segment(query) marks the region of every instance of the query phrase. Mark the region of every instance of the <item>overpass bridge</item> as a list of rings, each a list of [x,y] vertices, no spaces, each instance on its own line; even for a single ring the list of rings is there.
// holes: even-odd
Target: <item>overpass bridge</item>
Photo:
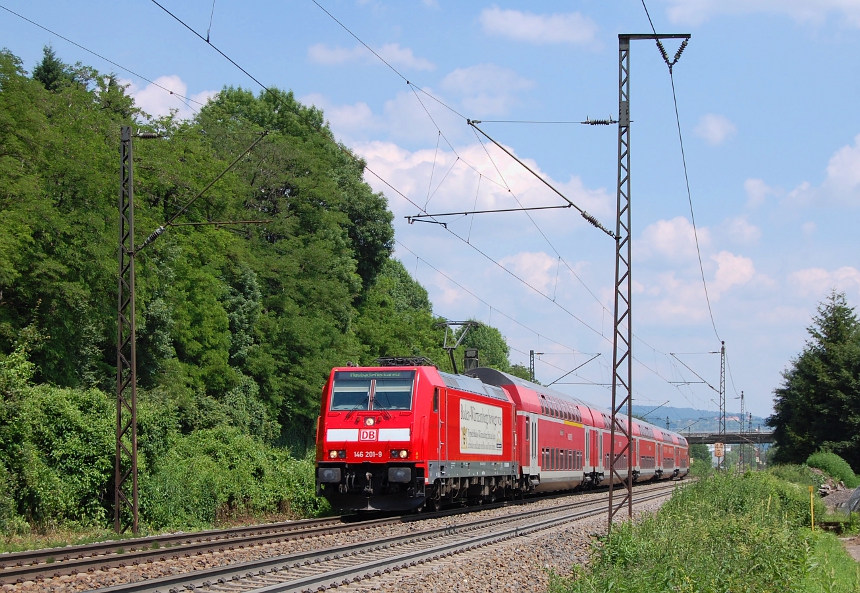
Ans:
[[[713,444],[718,442],[722,442],[728,444],[751,444],[774,443],[773,432],[727,432],[723,435],[716,433],[692,433],[682,434],[687,440],[689,444]]]

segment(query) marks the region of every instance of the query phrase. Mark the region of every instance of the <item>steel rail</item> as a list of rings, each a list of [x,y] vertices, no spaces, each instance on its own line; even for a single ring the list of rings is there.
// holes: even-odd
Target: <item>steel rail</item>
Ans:
[[[60,555],[66,560],[74,558],[82,558],[88,555],[115,553],[120,549],[129,551],[150,547],[154,544],[162,546],[178,545],[212,539],[239,537],[250,534],[258,534],[271,529],[284,530],[288,531],[327,524],[336,524],[341,521],[341,517],[330,517],[322,519],[310,519],[194,532],[178,533],[106,541],[87,544],[5,553],[0,554],[0,572],[10,566],[22,566],[26,564],[40,563],[49,560],[53,562],[61,562]]]
[[[220,551],[318,536],[465,513],[526,503],[533,499],[507,501],[476,507],[451,509],[430,513],[363,520],[352,520],[355,516],[315,519],[197,532],[115,540],[85,545],[0,554],[0,586],[114,567],[147,564],[196,555],[212,550]]]
[[[205,551],[216,549],[220,551],[305,538],[343,531],[349,531],[384,525],[400,519],[378,519],[370,521],[346,523],[339,518],[317,519],[251,527],[245,527],[181,534],[105,542],[89,545],[16,553],[0,556],[0,562],[6,563],[0,569],[0,585],[19,583],[28,580],[36,580],[114,567],[144,564],[201,554]],[[9,561],[15,561],[11,567]]]
[[[222,586],[232,587],[240,586],[240,581],[252,579],[270,580],[260,591],[300,591],[334,583],[340,584],[359,577],[378,576],[404,563],[423,563],[421,559],[452,555],[456,548],[473,546],[480,541],[503,538],[498,533],[512,536],[522,535],[563,522],[600,514],[604,511],[605,500],[600,498],[586,501],[580,500],[564,505],[475,521],[357,543],[234,564],[98,589],[99,593],[166,593]],[[372,555],[378,552],[382,553],[380,558],[327,572],[300,576],[289,581],[272,583],[272,579],[283,581],[277,573],[287,571],[315,570],[326,562],[348,561],[362,555]],[[641,501],[651,500],[671,493],[676,483],[671,481],[671,488],[664,483],[656,484]],[[461,537],[457,542],[450,539],[470,532],[490,528],[500,523],[504,528],[486,534]],[[510,525],[512,521],[521,521],[560,513],[565,515],[522,526]],[[419,548],[392,558],[387,552],[394,546],[411,546]],[[439,538],[445,538],[445,542],[438,546],[426,545]]]

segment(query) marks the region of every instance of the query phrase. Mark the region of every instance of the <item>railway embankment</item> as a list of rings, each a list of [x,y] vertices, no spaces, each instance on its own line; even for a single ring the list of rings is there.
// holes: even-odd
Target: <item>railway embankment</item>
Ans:
[[[811,496],[807,485],[789,481],[797,472],[778,470],[737,475],[715,474],[689,484],[656,512],[633,524],[625,524],[613,530],[611,536],[595,540],[588,563],[575,568],[570,577],[554,577],[549,586],[550,593],[619,593],[648,590],[712,592],[737,591],[756,591],[851,592],[860,587],[860,570],[836,536],[811,525],[813,509],[816,521],[825,516],[825,505],[818,495]]]

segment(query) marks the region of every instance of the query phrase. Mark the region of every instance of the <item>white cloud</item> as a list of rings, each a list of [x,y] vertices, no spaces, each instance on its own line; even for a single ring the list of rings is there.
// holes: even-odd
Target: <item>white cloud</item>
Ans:
[[[642,233],[639,246],[639,256],[645,259],[655,255],[664,257],[672,261],[679,261],[688,260],[696,257],[696,239],[693,226],[688,219],[679,216],[670,220],[660,220],[647,226]],[[697,230],[700,247],[705,247],[709,245],[711,240],[710,230],[703,226]]]
[[[831,15],[842,16],[844,21],[855,26],[860,26],[860,1],[856,0],[669,0],[668,14],[671,21],[677,24],[697,25],[713,17],[723,14],[733,15],[738,14],[763,13],[786,15],[797,21],[819,24]]]
[[[210,99],[217,95],[217,91],[205,91],[189,96],[187,84],[177,75],[169,75],[156,78],[153,82],[141,88],[132,81],[121,79],[120,84],[128,85],[127,93],[134,98],[136,106],[148,114],[157,117],[169,115],[171,110],[176,110],[179,118],[187,119],[193,116],[195,110],[199,110],[201,106],[197,103],[204,104]],[[197,102],[188,104],[177,95],[185,96]]]
[[[854,146],[844,146],[833,155],[828,164],[827,171],[827,177],[824,186],[828,193],[835,197],[840,201],[849,201],[860,200],[860,134],[855,139]]]
[[[423,146],[430,144],[435,145],[438,135],[438,131],[433,122],[427,116],[424,107],[431,113],[436,123],[444,129],[449,140],[454,142],[461,138],[468,138],[466,128],[459,117],[425,97],[423,107],[411,90],[398,92],[394,98],[386,101],[381,111],[377,114],[364,102],[343,105],[332,102],[328,97],[314,93],[298,98],[305,105],[313,104],[324,111],[325,117],[329,122],[335,135],[348,145],[366,142],[373,138],[379,139],[387,136],[391,139],[411,143],[418,142]],[[432,89],[426,88],[422,90],[432,93]]]
[[[459,157],[449,150],[431,148],[409,151],[391,142],[374,141],[356,144],[354,148],[367,162],[369,166],[423,208],[429,196],[432,204],[430,211],[438,212],[465,211],[474,209],[518,208],[518,203],[511,194],[516,196],[520,204],[531,206],[543,206],[562,202],[538,180],[497,148],[492,146],[487,148],[512,192],[508,192],[483,147],[476,143],[456,147]],[[561,182],[544,173],[536,163],[524,158],[526,163],[572,200],[608,225],[613,211],[613,199],[604,188],[587,188],[577,176]],[[562,216],[555,210],[531,213],[545,231],[569,233],[572,228],[583,228],[588,224],[573,213]],[[523,228],[532,229],[529,220],[513,215],[493,220],[492,228],[496,234],[523,233]],[[415,213],[415,207],[408,204],[369,174],[366,179],[375,190],[382,191],[391,198],[390,206],[397,215],[410,215]],[[476,228],[485,224],[479,217],[474,224]],[[467,218],[462,224],[468,229],[469,223]]]
[[[823,268],[809,268],[796,271],[788,275],[789,282],[800,296],[823,299],[832,288],[837,290],[860,295],[860,270],[850,266],[845,266],[830,272]]]
[[[710,292],[712,297],[716,301],[733,286],[738,285],[744,285],[754,278],[756,274],[754,265],[751,259],[743,256],[735,255],[727,251],[722,251],[715,255],[711,256],[711,260],[717,263],[717,268]]]
[[[499,260],[501,264],[526,282],[546,295],[553,296],[555,292],[556,280],[559,273],[559,260],[543,252],[522,252],[515,255],[505,257]]]
[[[594,41],[598,26],[590,19],[577,12],[571,13],[544,15],[507,9],[492,6],[483,10],[479,18],[485,32],[521,41],[540,44],[566,43],[584,45]]]
[[[727,118],[723,115],[717,114],[706,114],[700,118],[699,122],[694,131],[696,135],[702,138],[709,144],[714,146],[721,144],[729,138],[734,136],[737,130],[735,125]]]
[[[308,57],[312,62],[327,65],[340,64],[352,62],[380,63],[378,59],[362,45],[357,45],[353,48],[331,47],[324,44],[316,44],[308,47]],[[391,65],[416,70],[433,70],[437,67],[429,60],[415,56],[411,48],[402,47],[396,42],[374,48],[375,52]]]
[[[478,116],[495,115],[504,115],[518,102],[517,93],[534,87],[534,81],[521,77],[515,71],[492,64],[480,64],[470,67],[457,69],[448,74],[442,81],[442,88],[461,96],[462,105]]]
[[[370,107],[365,102],[359,102],[352,105],[335,105],[322,95],[315,93],[298,98],[303,105],[312,105],[323,110],[325,118],[338,136],[377,128],[382,125],[374,115]]]
[[[817,224],[813,221],[807,221],[801,225],[801,229],[805,237],[811,237],[816,232],[817,228]]]
[[[860,134],[854,138],[854,146],[846,145],[841,148],[830,158],[826,171],[826,177],[820,186],[814,186],[805,180],[787,195],[788,202],[803,205],[814,203],[826,203],[838,205],[860,205]]]
[[[744,183],[744,188],[747,194],[748,200],[747,205],[750,207],[756,207],[762,204],[769,195],[773,195],[776,193],[774,189],[769,186],[761,179],[747,179]]]
[[[727,220],[723,225],[723,228],[731,240],[737,243],[746,244],[755,243],[761,236],[761,229],[753,224],[749,223],[745,217],[742,216]]]

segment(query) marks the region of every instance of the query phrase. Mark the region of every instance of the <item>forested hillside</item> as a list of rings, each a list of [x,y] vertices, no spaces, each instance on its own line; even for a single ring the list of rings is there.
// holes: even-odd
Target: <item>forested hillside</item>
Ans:
[[[427,293],[391,255],[394,235],[386,199],[363,182],[361,161],[333,137],[320,110],[299,104],[288,91],[258,94],[239,88],[225,88],[191,120],[150,117],[139,111],[116,78],[81,65],[66,66],[46,47],[45,58],[30,74],[8,49],[0,53],[0,495],[0,528],[7,531],[69,523],[102,524],[110,514],[116,347],[117,261],[120,125],[161,134],[159,139],[135,140],[135,242],[137,246],[220,173],[265,130],[267,136],[175,222],[265,220],[264,225],[173,225],[137,255],[137,311],[142,513],[151,526],[204,524],[225,513],[285,510],[315,512],[307,462],[299,459],[312,438],[321,389],[332,365],[372,364],[378,356],[426,356],[447,368],[442,339]],[[482,362],[509,371],[508,348],[497,329],[482,326],[464,344],[482,347]]]

